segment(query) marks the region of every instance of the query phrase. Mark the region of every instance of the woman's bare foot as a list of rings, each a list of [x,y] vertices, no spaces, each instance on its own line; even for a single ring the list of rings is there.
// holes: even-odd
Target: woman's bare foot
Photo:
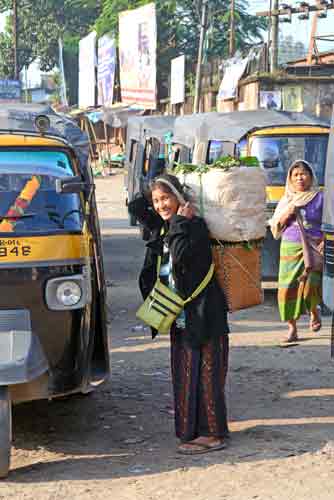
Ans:
[[[296,324],[296,320],[292,320],[288,321],[288,334],[285,340],[285,342],[289,343],[290,342],[294,342],[298,340],[297,328]]]

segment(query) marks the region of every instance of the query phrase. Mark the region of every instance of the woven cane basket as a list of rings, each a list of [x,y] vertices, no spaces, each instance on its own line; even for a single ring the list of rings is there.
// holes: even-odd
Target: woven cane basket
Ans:
[[[225,246],[215,245],[212,250],[217,279],[225,294],[230,312],[244,309],[261,304],[263,301],[263,292],[261,286],[261,248],[257,248],[247,249],[240,245],[223,247]]]

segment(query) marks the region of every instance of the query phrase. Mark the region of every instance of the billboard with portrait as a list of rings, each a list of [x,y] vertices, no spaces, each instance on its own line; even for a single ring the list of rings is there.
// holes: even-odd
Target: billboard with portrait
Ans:
[[[119,42],[121,93],[123,102],[129,104],[135,103],[141,105],[146,109],[156,109],[156,63],[157,33],[155,4],[151,3],[137,9],[128,11],[121,12],[119,16]]]
[[[111,106],[113,102],[114,82],[115,78],[116,56],[116,44],[115,39],[105,35],[98,40],[98,104],[107,106]]]
[[[96,68],[96,32],[92,32],[79,42],[79,101],[78,103],[80,108],[85,108],[95,106],[96,84],[95,68]]]

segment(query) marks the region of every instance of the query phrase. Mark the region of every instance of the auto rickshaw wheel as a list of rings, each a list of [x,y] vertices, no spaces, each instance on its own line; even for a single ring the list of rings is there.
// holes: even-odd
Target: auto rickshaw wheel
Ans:
[[[8,387],[4,386],[0,386],[0,478],[4,478],[8,475],[10,464],[11,445],[12,439],[12,407]]]

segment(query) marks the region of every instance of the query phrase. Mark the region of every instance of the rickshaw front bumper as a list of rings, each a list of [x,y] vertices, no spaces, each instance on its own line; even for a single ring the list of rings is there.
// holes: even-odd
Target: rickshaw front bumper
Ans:
[[[24,309],[15,309],[13,310],[0,310],[0,385],[11,385],[29,382],[43,374],[48,370],[49,365],[38,338],[32,331],[31,327],[30,312]]]

